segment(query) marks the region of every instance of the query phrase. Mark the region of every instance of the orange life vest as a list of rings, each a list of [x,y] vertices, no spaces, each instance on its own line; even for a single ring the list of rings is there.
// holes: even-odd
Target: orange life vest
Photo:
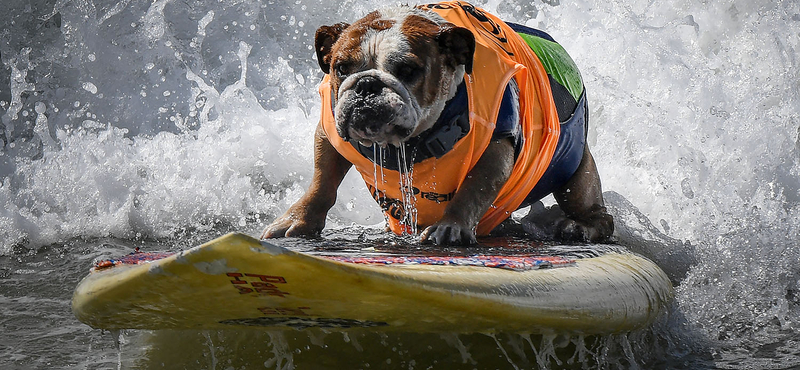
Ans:
[[[547,74],[539,59],[521,37],[502,21],[494,16],[465,2],[453,1],[419,6],[437,13],[447,21],[471,31],[475,37],[476,43],[472,75],[465,75],[468,98],[470,131],[440,158],[431,157],[413,165],[411,189],[403,191],[401,184],[403,177],[399,171],[379,168],[338,135],[331,104],[331,86],[327,74],[319,87],[322,103],[321,126],[334,148],[356,167],[377,201],[382,205],[391,229],[398,234],[416,231],[433,224],[441,218],[448,202],[459,189],[470,170],[474,167],[490,142],[505,88],[513,77],[519,86],[521,128],[523,143],[509,179],[499,192],[492,205],[482,217],[476,229],[477,235],[486,235],[517,209],[542,176],[550,163],[559,138],[560,126]],[[409,218],[406,213],[415,208],[415,217]]]

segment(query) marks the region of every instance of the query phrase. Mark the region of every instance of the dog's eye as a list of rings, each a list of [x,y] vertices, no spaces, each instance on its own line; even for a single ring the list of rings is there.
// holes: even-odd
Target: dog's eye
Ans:
[[[335,66],[334,69],[337,76],[340,80],[344,80],[350,72],[351,68],[349,64],[345,63],[340,63]]]
[[[403,81],[408,83],[416,81],[423,73],[423,68],[415,64],[411,63],[403,63],[398,66],[395,71],[396,76]]]

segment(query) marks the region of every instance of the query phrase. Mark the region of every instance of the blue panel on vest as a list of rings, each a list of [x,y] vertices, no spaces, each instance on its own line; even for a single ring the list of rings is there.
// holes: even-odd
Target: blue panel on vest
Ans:
[[[556,42],[550,35],[543,31],[518,24],[509,22],[505,22],[511,29],[518,33],[522,33],[533,36],[541,38],[549,41]]]
[[[519,136],[520,128],[519,122],[518,107],[516,110],[513,100],[515,96],[510,89],[512,89],[511,84],[507,84],[504,93],[499,110],[495,128],[493,134],[493,138],[499,138],[512,137],[516,140]]]
[[[547,169],[538,183],[534,187],[520,207],[526,206],[538,201],[559,188],[565,185],[574,174],[583,158],[586,136],[586,114],[587,106],[585,89],[574,113],[566,122],[561,123],[559,140],[553,157]]]

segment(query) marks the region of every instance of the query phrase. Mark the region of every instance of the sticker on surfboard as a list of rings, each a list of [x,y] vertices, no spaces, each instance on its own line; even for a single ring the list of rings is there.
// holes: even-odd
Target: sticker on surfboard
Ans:
[[[426,265],[449,266],[469,266],[495,268],[519,271],[524,271],[569,265],[575,263],[574,259],[557,256],[505,256],[483,255],[461,256],[407,256],[385,255],[363,256],[331,255],[320,254],[319,256],[336,262],[371,265]],[[135,265],[160,260],[176,253],[170,252],[141,252],[137,250],[128,255],[114,259],[106,259],[94,262],[94,271],[121,265]]]

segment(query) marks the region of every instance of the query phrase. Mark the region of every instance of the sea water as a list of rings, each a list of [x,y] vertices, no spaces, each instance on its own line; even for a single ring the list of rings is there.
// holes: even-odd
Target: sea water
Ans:
[[[69,304],[72,290],[96,258],[129,253],[133,248],[182,250],[233,229],[255,234],[303,194],[312,172],[312,136],[321,110],[316,88],[322,76],[314,56],[313,37],[317,26],[355,20],[379,6],[397,4],[393,1],[217,0],[5,0],[0,7],[0,323],[0,366],[4,369],[75,368],[83,369],[138,368],[221,369],[424,368],[790,368],[800,366],[800,144],[797,133],[800,128],[800,4],[796,1],[597,1],[476,1],[479,5],[505,19],[547,31],[569,51],[581,69],[587,88],[590,113],[589,142],[600,172],[608,204],[617,221],[618,241],[658,262],[676,283],[676,297],[671,312],[646,330],[605,336],[499,334],[404,334],[310,331],[104,332],[84,326],[72,316]],[[384,220],[362,181],[352,172],[346,179],[327,223],[335,232],[355,235],[380,226]]]

